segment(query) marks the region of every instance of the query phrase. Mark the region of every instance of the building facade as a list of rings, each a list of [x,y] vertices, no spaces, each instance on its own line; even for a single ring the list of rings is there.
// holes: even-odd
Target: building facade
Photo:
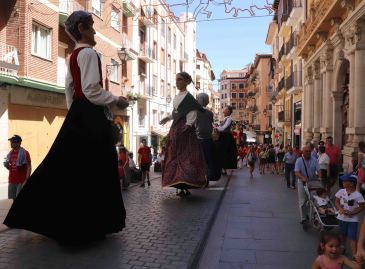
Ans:
[[[246,111],[249,117],[249,123],[251,130],[256,132],[256,138],[259,143],[271,143],[271,116],[270,112],[271,110],[271,106],[269,102],[270,98],[271,91],[269,75],[271,70],[270,67],[272,57],[271,54],[256,54],[253,64],[251,64],[248,74],[248,88],[249,86],[248,95],[249,99],[248,104],[246,107]]]
[[[176,94],[175,74],[187,68],[187,58],[191,59],[190,67],[195,79],[195,37],[186,41],[186,31],[195,33],[195,22],[186,23],[174,17],[164,1],[144,2],[144,0],[127,1],[99,0],[88,1],[82,0],[39,1],[35,3],[29,0],[12,0],[0,4],[0,103],[1,107],[0,124],[0,158],[4,158],[10,149],[7,138],[16,133],[23,137],[23,146],[29,150],[34,168],[43,160],[59,131],[67,112],[64,91],[65,79],[67,72],[67,62],[75,44],[68,38],[63,25],[69,14],[76,10],[84,10],[92,14],[94,22],[96,44],[95,49],[101,58],[104,87],[116,95],[129,96],[132,102],[126,111],[114,111],[115,121],[120,126],[122,137],[120,143],[136,153],[141,139],[145,138],[155,147],[159,142],[160,137],[166,134],[169,126],[161,127],[157,122],[172,111],[172,100]],[[0,168],[0,182],[7,181],[7,170]],[[184,44],[189,44],[190,52]]]
[[[303,71],[302,73],[303,59],[296,54],[297,42],[297,36],[299,27],[304,20],[304,0],[275,0],[272,7],[275,11],[275,15],[273,20],[269,26],[266,40],[266,44],[272,45],[273,56],[275,60],[274,70],[272,79],[273,89],[273,94],[271,94],[273,122],[273,139],[274,143],[280,143],[292,145],[300,145],[302,140],[301,132],[302,128],[301,118],[302,100]]]
[[[336,0],[312,0],[305,3],[305,20],[298,34],[297,55],[302,57],[305,61],[303,68],[305,80],[304,87],[304,114],[302,118],[304,126],[304,142],[310,142],[317,143],[329,136],[334,136],[334,142],[342,148],[344,169],[352,169],[351,160],[356,157],[359,141],[363,141],[365,137],[365,122],[363,118],[365,111],[365,94],[364,90],[365,82],[365,42],[364,38],[365,32],[365,0],[346,0],[342,1]]]
[[[239,70],[223,70],[220,75],[219,85],[220,101],[221,108],[220,110],[219,119],[224,119],[223,112],[226,107],[230,105],[234,108],[232,115],[233,120],[242,123],[248,120],[245,113],[246,101],[248,87],[247,72],[248,72],[247,68]]]

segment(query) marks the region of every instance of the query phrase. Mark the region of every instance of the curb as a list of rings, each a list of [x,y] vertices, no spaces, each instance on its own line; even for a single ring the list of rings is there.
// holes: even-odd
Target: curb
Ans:
[[[215,221],[220,208],[227,189],[233,173],[233,171],[231,171],[224,186],[224,189],[219,197],[213,212],[206,226],[203,236],[195,250],[188,264],[187,268],[190,269],[196,269],[199,267],[199,263],[202,255],[206,246],[209,236]]]

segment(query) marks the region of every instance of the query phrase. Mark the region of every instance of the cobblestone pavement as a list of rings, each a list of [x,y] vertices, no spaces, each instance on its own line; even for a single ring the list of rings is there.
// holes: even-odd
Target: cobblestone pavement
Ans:
[[[187,268],[192,260],[199,245],[227,180],[227,175],[208,190],[193,190],[191,196],[182,199],[176,196],[174,189],[162,189],[160,179],[152,180],[152,186],[144,188],[134,187],[122,193],[127,212],[126,227],[122,232],[109,236],[104,240],[81,247],[65,247],[50,239],[27,231],[10,229],[0,233],[0,268],[18,269],[51,269],[55,268],[70,269],[92,269],[101,268],[105,269],[126,268]]]
[[[297,195],[297,190],[287,188],[283,176],[268,174],[260,176],[256,169],[254,180],[250,180],[247,169],[243,169],[236,172],[230,181],[210,234],[203,254],[200,260],[199,269],[306,269],[310,268],[315,258],[319,239],[319,232],[312,228],[304,232],[299,222]]]

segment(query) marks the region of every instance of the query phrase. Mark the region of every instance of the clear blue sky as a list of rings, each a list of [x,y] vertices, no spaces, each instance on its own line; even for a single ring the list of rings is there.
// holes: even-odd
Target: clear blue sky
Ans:
[[[267,3],[273,1],[259,0],[233,0],[231,5],[224,5],[224,1],[220,2],[216,1],[210,3],[206,10],[212,12],[209,18],[204,14],[196,11],[197,31],[197,49],[205,53],[210,61],[217,79],[223,69],[229,70],[240,69],[246,65],[253,61],[256,53],[271,53],[271,47],[266,45],[265,41],[269,23],[272,21],[272,13],[269,17],[269,10],[265,9],[261,10],[251,6],[255,5],[260,8],[268,7]],[[210,0],[195,0],[189,6],[189,12],[193,13],[196,9],[199,3],[207,3]],[[171,9],[177,15],[186,10],[186,6],[172,6]],[[185,2],[182,0],[167,0],[168,4],[173,5]],[[255,13],[256,17],[251,17],[250,14],[251,10]],[[238,8],[243,9],[248,8],[250,11],[239,11]],[[234,17],[234,11],[237,11],[237,18]],[[205,7],[207,4],[202,4],[201,7]],[[238,18],[240,17],[249,17],[247,18]]]

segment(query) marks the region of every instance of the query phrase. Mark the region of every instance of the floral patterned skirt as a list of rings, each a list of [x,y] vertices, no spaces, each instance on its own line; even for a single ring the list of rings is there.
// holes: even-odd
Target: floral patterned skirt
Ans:
[[[195,129],[193,128],[183,131],[187,118],[183,117],[174,123],[169,132],[168,139],[166,147],[165,160],[163,163],[162,184],[163,187],[173,187],[181,189],[198,188],[204,187],[206,183],[207,167],[201,146],[196,136]]]

